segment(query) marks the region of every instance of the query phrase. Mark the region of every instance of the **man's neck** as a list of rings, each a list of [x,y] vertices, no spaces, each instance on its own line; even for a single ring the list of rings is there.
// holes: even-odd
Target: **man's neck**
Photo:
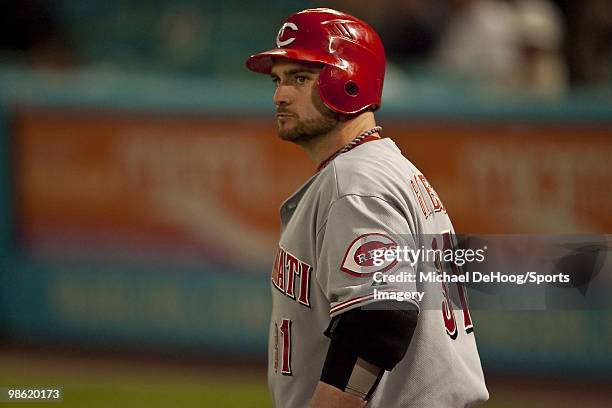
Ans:
[[[345,122],[341,122],[334,130],[322,136],[301,145],[314,162],[318,164],[327,159],[337,151],[350,142],[362,133],[371,129],[376,126],[374,115],[372,112],[365,112],[356,117]]]

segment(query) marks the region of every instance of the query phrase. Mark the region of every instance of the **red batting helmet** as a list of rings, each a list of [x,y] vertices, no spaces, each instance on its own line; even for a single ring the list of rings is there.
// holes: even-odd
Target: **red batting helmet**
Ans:
[[[289,17],[280,28],[276,40],[277,48],[251,56],[247,59],[246,66],[254,72],[270,74],[274,58],[320,63],[324,65],[319,77],[318,84],[319,93],[322,100],[331,110],[344,114],[356,114],[368,109],[376,109],[380,106],[382,93],[385,67],[385,55],[382,43],[376,32],[366,23],[350,15],[332,9],[318,8],[304,10]]]

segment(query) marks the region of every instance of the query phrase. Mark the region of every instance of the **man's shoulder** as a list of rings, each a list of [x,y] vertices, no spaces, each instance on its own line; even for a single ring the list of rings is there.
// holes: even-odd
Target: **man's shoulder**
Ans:
[[[389,194],[397,184],[403,184],[414,166],[405,158],[392,140],[388,139],[383,139],[363,144],[352,150],[339,156],[332,162],[339,196],[351,194],[381,196]]]

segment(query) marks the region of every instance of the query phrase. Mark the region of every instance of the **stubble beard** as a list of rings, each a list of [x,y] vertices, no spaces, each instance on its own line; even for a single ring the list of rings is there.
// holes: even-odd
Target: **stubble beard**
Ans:
[[[340,116],[325,105],[317,93],[313,91],[311,95],[311,100],[314,106],[320,115],[320,117],[302,120],[298,119],[298,123],[290,129],[282,130],[279,125],[279,137],[283,140],[302,145],[321,137],[329,133],[337,128],[341,121]]]
[[[279,129],[279,137],[283,140],[301,144],[311,141],[329,133],[335,129],[339,125],[339,121],[333,114],[328,114],[316,118],[301,120],[294,126],[288,129]]]

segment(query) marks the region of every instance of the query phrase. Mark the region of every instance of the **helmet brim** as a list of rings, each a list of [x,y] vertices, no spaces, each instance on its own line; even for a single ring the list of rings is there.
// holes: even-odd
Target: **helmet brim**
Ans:
[[[279,48],[252,55],[247,59],[245,64],[247,68],[254,72],[265,74],[270,74],[274,63],[275,59],[284,59],[292,61],[302,62],[319,63],[329,65],[336,65],[337,60],[329,55],[324,55],[304,49],[283,49]]]

